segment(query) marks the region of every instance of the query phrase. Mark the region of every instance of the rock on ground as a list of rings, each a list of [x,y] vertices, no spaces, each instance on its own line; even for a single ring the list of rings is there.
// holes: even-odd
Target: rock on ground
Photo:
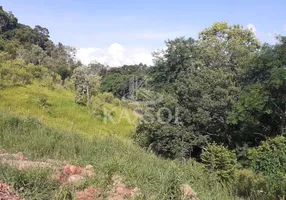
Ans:
[[[61,168],[60,169],[56,178],[60,183],[65,183],[72,184],[76,185],[81,183],[83,181],[88,177],[91,177],[95,175],[95,173],[94,168],[90,165],[85,166],[87,167],[82,167],[71,165],[66,165]]]
[[[10,185],[8,185],[8,184],[1,181],[0,182],[0,200],[24,200],[20,198],[16,195],[16,193],[12,191]]]
[[[127,188],[125,184],[123,183],[122,178],[121,176],[117,175],[112,177],[113,185],[112,183],[111,189],[110,187],[106,193],[105,193],[99,188],[95,188],[91,186],[86,189],[82,191],[78,191],[76,194],[77,200],[101,200],[105,199],[110,200],[119,200],[134,199],[138,190],[137,188]]]
[[[197,196],[197,195],[193,189],[187,184],[182,184],[180,187],[181,191],[183,195],[183,200],[200,200]]]

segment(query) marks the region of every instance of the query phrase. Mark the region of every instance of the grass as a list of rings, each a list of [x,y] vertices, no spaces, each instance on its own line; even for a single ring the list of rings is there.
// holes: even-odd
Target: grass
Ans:
[[[57,189],[59,191],[61,187],[56,181],[49,178],[51,174],[52,173],[48,170],[44,169],[38,170],[20,171],[12,167],[5,165],[0,165],[0,180],[2,180],[11,184],[16,191],[19,191],[20,194],[27,199],[31,200],[42,199],[47,199],[45,200],[51,199],[50,197],[54,196],[55,198],[53,199],[57,199],[56,197],[57,193]]]
[[[71,130],[61,131],[46,126],[36,119],[27,117],[19,118],[4,110],[0,110],[0,147],[11,153],[22,152],[27,156],[35,160],[55,159],[64,160],[74,164],[84,165],[89,164],[93,165],[96,171],[96,178],[89,183],[99,187],[104,186],[112,174],[119,174],[123,176],[125,182],[128,186],[140,188],[141,195],[138,199],[180,199],[178,191],[179,185],[186,183],[190,185],[197,193],[201,200],[215,199],[222,200],[227,200],[236,199],[218,180],[214,175],[208,173],[201,164],[191,161],[184,162],[165,160],[157,157],[151,153],[149,153],[135,145],[129,140],[119,140],[111,136],[108,136],[91,140],[84,136],[70,131]],[[1,165],[0,170],[0,179],[4,179],[13,185],[17,190],[20,186],[24,188],[21,194],[28,199],[41,199],[45,199],[45,194],[53,195],[55,199],[64,199],[61,195],[65,194],[68,196],[70,192],[50,180],[44,186],[46,189],[42,191],[41,186],[37,187],[34,183],[41,182],[47,178],[46,172],[35,172],[41,176],[33,176],[33,173],[23,174],[7,167]],[[23,183],[29,184],[28,190],[23,185]],[[33,186],[29,186],[30,182]],[[49,199],[53,199],[51,195]]]
[[[52,89],[36,83],[24,87],[8,88],[0,91],[0,149],[13,153],[22,152],[31,159],[36,160],[56,159],[79,165],[92,164],[96,171],[96,177],[79,187],[83,188],[89,185],[104,188],[113,174],[119,174],[123,176],[127,185],[140,188],[141,195],[138,199],[180,199],[179,186],[185,183],[190,185],[197,193],[201,200],[215,199],[222,200],[236,199],[227,188],[222,185],[217,177],[204,169],[203,165],[193,161],[187,161],[181,162],[161,159],[134,144],[130,138],[135,129],[135,123],[130,123],[130,120],[136,121],[139,117],[129,109],[119,103],[114,104],[106,102],[98,97],[94,102],[96,107],[104,108],[113,112],[112,116],[116,124],[104,120],[106,116],[99,112],[93,113],[90,108],[78,105],[74,101],[75,94],[59,86]],[[70,188],[62,186],[50,179],[51,174],[50,170],[19,171],[7,166],[0,165],[0,179],[10,183],[27,199],[73,199],[74,188]]]
[[[135,122],[139,118],[132,111],[122,106],[104,102],[99,100],[101,109],[105,109],[107,114],[113,111],[113,116],[114,122],[104,119],[111,119],[103,116],[104,112],[100,115],[94,115],[88,107],[78,105],[74,102],[75,96],[72,92],[58,86],[52,90],[46,87],[43,87],[39,84],[35,83],[24,87],[7,88],[0,91],[0,108],[4,108],[8,109],[12,112],[17,114],[26,115],[40,119],[46,125],[60,129],[81,133],[92,137],[104,135],[117,135],[121,137],[129,137],[135,129],[135,123],[130,123],[130,121]]]

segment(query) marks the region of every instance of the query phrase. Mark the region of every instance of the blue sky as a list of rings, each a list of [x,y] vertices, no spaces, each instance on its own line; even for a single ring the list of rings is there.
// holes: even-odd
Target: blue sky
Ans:
[[[97,60],[103,63],[113,66],[124,64],[129,64],[141,62],[151,64],[152,56],[149,54],[156,49],[164,47],[164,40],[174,38],[178,36],[194,37],[195,38],[200,31],[218,21],[225,21],[231,24],[240,24],[245,27],[249,26],[256,30],[256,35],[261,41],[265,42],[274,43],[273,36],[276,32],[286,36],[286,0],[280,0],[267,1],[263,0],[242,0],[238,1],[216,0],[203,0],[199,1],[187,0],[146,0],[142,1],[128,0],[80,0],[76,1],[68,0],[36,0],[2,0],[1,4],[6,11],[11,11],[19,18],[20,22],[31,26],[40,25],[46,27],[50,30],[51,39],[55,42],[61,42],[67,45],[73,46],[78,49],[78,58],[87,63],[92,60]]]

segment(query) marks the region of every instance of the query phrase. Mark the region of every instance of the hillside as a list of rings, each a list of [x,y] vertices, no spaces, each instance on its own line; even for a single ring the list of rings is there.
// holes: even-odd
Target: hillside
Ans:
[[[105,102],[104,99],[98,99],[97,103],[106,108],[106,112],[108,115],[111,111],[115,112],[112,116],[114,123],[106,115],[106,121],[104,116],[92,114],[93,111],[87,107],[79,105],[75,103],[75,94],[72,92],[60,86],[55,86],[52,90],[43,86],[39,83],[34,83],[34,84],[21,87],[8,88],[1,91],[0,100],[0,107],[8,110],[13,113],[39,118],[40,121],[49,126],[64,130],[72,131],[84,134],[93,137],[105,135],[115,135],[123,137],[130,136],[135,130],[135,126],[137,115],[131,110],[126,107]],[[125,117],[127,116],[135,122],[133,123],[129,123],[128,118]]]
[[[51,41],[48,28],[37,25],[33,28],[19,22],[12,12],[6,12],[0,5],[0,199],[13,199],[98,200],[150,199],[167,200],[227,200],[231,199],[258,200],[285,200],[286,194],[286,65],[286,37],[277,35],[275,44],[261,44],[254,29],[237,24],[231,25],[225,22],[216,22],[201,31],[196,39],[192,38],[180,37],[165,42],[166,47],[153,53],[153,66],[141,64],[122,65],[124,48],[118,44],[107,51],[112,57],[113,68],[103,64],[110,58],[105,56],[103,60],[82,64],[76,57],[77,52],[76,48]],[[91,48],[87,53],[98,51],[104,55],[104,50]],[[100,58],[95,56],[87,56],[87,58]]]
[[[183,163],[161,159],[150,153],[146,152],[135,145],[130,141],[121,141],[111,136],[100,139],[91,140],[86,138],[81,135],[66,131],[59,131],[53,128],[49,128],[41,124],[38,120],[24,117],[16,117],[2,110],[0,116],[0,144],[2,151],[13,153],[21,152],[26,156],[34,160],[46,161],[49,159],[59,160],[82,166],[88,164],[94,166],[96,172],[96,176],[79,186],[78,190],[92,185],[96,187],[104,187],[110,177],[116,173],[124,177],[124,181],[130,186],[139,188],[141,195],[140,199],[169,199],[173,195],[177,195],[177,187],[182,184],[190,184],[201,199],[233,199],[217,180],[204,170],[202,165],[195,162],[187,162]],[[57,183],[46,176],[52,172],[41,169],[34,172],[38,176],[35,176],[27,171],[19,171],[5,165],[0,164],[1,173],[0,178],[1,179],[19,188],[24,187],[20,194],[29,199],[34,199],[50,197],[56,193],[72,192],[75,188],[71,187],[65,190]],[[38,185],[43,182],[45,182],[44,186]]]

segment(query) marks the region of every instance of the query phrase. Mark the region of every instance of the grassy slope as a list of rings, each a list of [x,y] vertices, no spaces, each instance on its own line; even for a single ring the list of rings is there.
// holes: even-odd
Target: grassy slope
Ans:
[[[74,103],[74,94],[62,88],[58,87],[52,91],[46,87],[41,87],[35,84],[24,87],[9,88],[0,91],[0,107],[6,108],[15,113],[27,115],[38,118],[46,124],[50,126],[65,130],[78,132],[92,136],[96,136],[104,134],[116,134],[126,136],[130,135],[135,128],[135,124],[128,123],[128,119],[125,118],[127,112],[132,120],[136,120],[137,118],[131,111],[122,107],[102,102],[108,111],[114,109],[115,113],[114,120],[117,122],[120,118],[121,113],[123,113],[120,123],[110,123],[112,122],[108,119],[106,124],[102,116],[93,116],[88,108]],[[40,102],[41,98],[45,98],[51,106],[43,107]]]
[[[64,160],[76,164],[90,164],[94,166],[97,172],[96,180],[91,183],[100,187],[104,185],[109,178],[110,174],[118,173],[124,176],[128,185],[139,187],[143,195],[142,199],[154,197],[154,199],[177,199],[176,192],[180,184],[186,183],[191,185],[198,194],[201,199],[235,199],[218,182],[216,178],[205,171],[201,165],[195,162],[188,161],[182,164],[176,161],[172,161],[161,159],[135,145],[127,138],[136,127],[128,123],[126,119],[121,120],[120,124],[105,124],[101,117],[93,117],[87,107],[80,106],[74,103],[74,94],[62,88],[57,88],[53,90],[33,84],[26,87],[11,88],[0,91],[0,126],[0,147],[12,153],[21,151],[30,158],[43,160],[48,158]],[[0,165],[0,178],[19,185],[19,179],[28,179],[24,182],[35,182],[36,177],[25,176]],[[35,185],[36,189],[33,187],[29,189],[29,194],[28,199],[32,199],[39,194],[40,189]],[[56,190],[62,190],[61,188],[55,189],[55,184],[51,182],[51,190],[47,189],[43,195],[49,195]],[[40,105],[40,100],[44,95],[50,105],[46,108]],[[117,121],[123,108],[118,105],[115,109],[115,117]],[[115,139],[113,134],[105,134],[107,133],[115,133],[128,139],[121,140]],[[114,105],[106,103],[103,105],[113,109]],[[28,116],[28,118],[13,117],[20,115]],[[132,115],[131,111],[127,111],[134,120],[136,116]],[[89,137],[99,135],[105,136],[103,137]],[[37,118],[32,120],[30,117]]]
[[[178,199],[177,190],[180,184],[186,183],[191,185],[202,200],[207,199],[217,199],[219,200],[234,199],[218,182],[216,178],[205,171],[201,165],[195,162],[187,161],[184,163],[161,159],[136,146],[130,141],[126,140],[122,141],[110,136],[101,139],[91,140],[74,133],[68,132],[60,132],[42,125],[39,121],[35,119],[15,117],[5,111],[0,111],[0,147],[12,153],[21,151],[30,158],[44,160],[48,158],[65,160],[74,164],[90,164],[94,166],[96,170],[96,179],[90,182],[97,187],[102,187],[109,179],[111,174],[118,174],[123,175],[126,183],[130,186],[135,186],[139,188],[142,194],[142,199]],[[14,171],[6,168],[0,165],[0,180],[3,173],[6,181],[19,185],[19,176],[22,180],[23,173],[19,175]],[[35,194],[33,192],[35,189],[35,193],[40,190],[37,186],[29,186],[29,199],[33,199]],[[35,177],[24,176],[27,180],[23,182],[35,181]],[[52,188],[47,190],[45,195],[50,195],[55,190]],[[56,187],[53,182],[50,187]]]

